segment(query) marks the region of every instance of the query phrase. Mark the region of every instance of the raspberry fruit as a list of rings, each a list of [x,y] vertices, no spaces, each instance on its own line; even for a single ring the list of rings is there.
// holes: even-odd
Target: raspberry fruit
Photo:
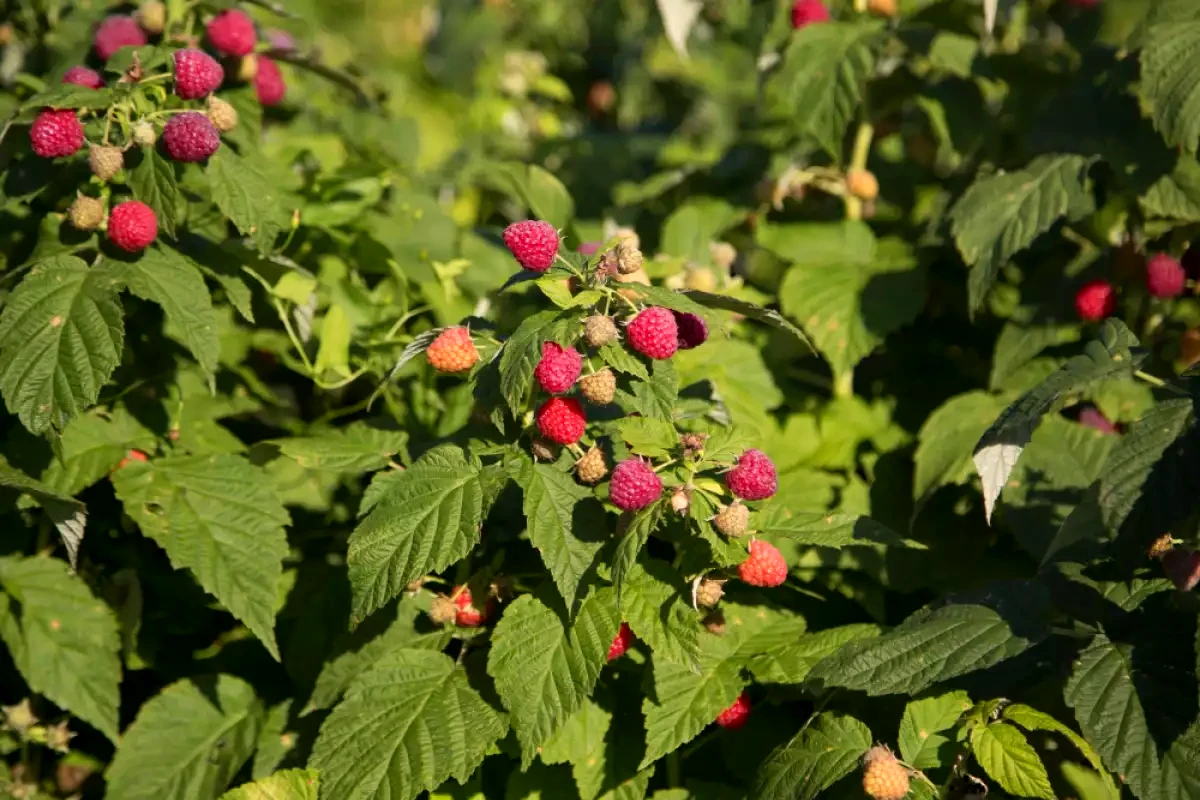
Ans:
[[[761,500],[769,498],[776,493],[778,486],[777,474],[774,464],[766,454],[756,449],[745,450],[737,464],[726,476],[726,484],[734,495],[746,500]]]
[[[792,27],[798,30],[810,24],[826,22],[830,20],[830,13],[821,0],[796,0],[791,11],[791,19]]]
[[[469,370],[479,361],[479,354],[470,336],[469,330],[464,327],[452,327],[441,332],[431,343],[425,352],[428,363],[440,372],[451,373],[461,373]]]
[[[453,623],[456,619],[458,613],[458,609],[454,600],[442,595],[438,595],[432,601],[429,615],[431,620],[435,625],[444,626]]]
[[[544,272],[550,268],[557,254],[560,242],[557,230],[547,222],[536,220],[526,220],[509,225],[503,232],[503,242],[523,268],[536,272]]]
[[[482,611],[474,605],[469,588],[464,586],[459,589],[454,596],[453,601],[457,609],[455,620],[457,626],[468,628],[478,627],[486,621],[494,609],[494,600],[489,598]]]
[[[594,485],[603,479],[608,474],[608,467],[606,459],[602,450],[592,446],[576,465],[577,476],[581,482],[590,485]]]
[[[729,270],[733,265],[737,257],[737,252],[733,245],[727,242],[714,242],[709,246],[710,255],[714,263],[723,270]]]
[[[218,62],[206,53],[196,49],[184,49],[174,52],[174,70],[175,92],[181,98],[187,100],[199,99],[207,96],[220,87],[224,79],[224,70]]]
[[[636,273],[644,268],[644,256],[638,247],[630,241],[620,241],[612,253],[617,272],[622,275],[630,275]]]
[[[256,95],[260,103],[265,106],[276,106],[284,101],[286,94],[286,84],[281,69],[275,61],[263,55],[259,55],[256,60],[257,68],[253,78]]]
[[[582,405],[574,398],[553,397],[541,406],[536,413],[537,424],[542,435],[546,438],[559,444],[566,445],[576,443],[582,436],[586,426],[586,416]]]
[[[647,463],[639,459],[630,459],[619,464],[613,471],[609,492],[613,504],[625,511],[635,511],[647,507],[659,499],[663,492],[663,485],[660,478]]]
[[[705,578],[696,586],[695,601],[697,606],[710,609],[716,607],[722,598],[724,593],[723,588],[724,581],[720,580]]]
[[[743,536],[747,532],[749,517],[749,509],[738,500],[731,504],[723,507],[713,519],[714,525],[720,533],[732,538]]]
[[[720,713],[715,721],[718,726],[727,730],[737,730],[743,727],[748,721],[751,711],[751,704],[747,692],[743,691],[730,707]]]
[[[907,770],[895,757],[887,747],[877,746],[870,749],[863,758],[864,771],[862,784],[864,792],[874,800],[903,800],[908,794],[910,787],[910,778]]]
[[[680,486],[673,491],[670,502],[672,510],[677,514],[681,516],[686,516],[690,508],[690,493],[686,487]]]
[[[166,21],[166,8],[163,2],[156,0],[149,0],[140,5],[135,14],[135,18],[139,25],[147,32],[153,35],[159,34],[163,31]]]
[[[30,139],[32,148],[35,154],[44,158],[52,158],[69,156],[77,152],[84,145],[84,129],[74,111],[67,109],[59,110],[47,109],[38,114],[30,128]]]
[[[861,169],[849,170],[845,177],[846,187],[849,194],[862,200],[868,201],[876,199],[879,193],[879,186],[877,178],[869,171]]]
[[[221,132],[228,132],[236,128],[239,120],[237,111],[231,104],[215,96],[209,96],[207,106],[207,115],[215,127]]]
[[[258,73],[259,61],[256,54],[251,54],[237,58],[235,75],[238,82],[245,83],[252,82],[256,77]]]
[[[769,588],[778,586],[785,582],[788,572],[787,564],[779,550],[769,543],[761,540],[755,540],[750,543],[749,556],[738,568],[739,575],[742,581],[753,586]]]
[[[142,147],[153,147],[157,141],[157,132],[153,124],[145,121],[140,121],[134,125],[132,137],[135,143]]]
[[[879,16],[890,18],[896,16],[898,12],[898,5],[897,0],[869,0],[868,5],[868,9],[869,13]]]
[[[593,374],[583,377],[580,381],[580,392],[591,403],[597,405],[606,405],[612,403],[615,397],[616,383],[615,373],[608,369],[604,369]]]
[[[1107,280],[1099,279],[1084,284],[1077,293],[1075,299],[1075,307],[1080,318],[1085,321],[1100,321],[1111,315],[1115,311],[1117,302],[1114,287]]]
[[[703,318],[696,314],[688,312],[673,312],[678,332],[677,347],[681,350],[693,349],[706,341],[709,333],[707,324]]]
[[[214,49],[226,56],[243,56],[252,52],[257,42],[257,34],[252,20],[242,11],[235,9],[229,9],[218,14],[209,22],[206,31],[208,40]]]
[[[674,314],[670,310],[660,307],[651,307],[642,311],[628,324],[626,333],[630,346],[636,351],[653,359],[669,359],[678,349],[679,330]]]
[[[73,66],[64,75],[61,81],[64,84],[70,84],[93,89],[99,89],[105,87],[105,82],[99,73],[85,66]]]
[[[619,334],[615,324],[610,317],[602,315],[592,315],[587,318],[584,325],[585,339],[591,347],[599,348],[617,339]]]
[[[1179,296],[1184,290],[1186,282],[1186,273],[1180,262],[1165,253],[1158,253],[1148,258],[1146,262],[1146,284],[1151,295],[1157,298],[1171,298]]]
[[[689,290],[713,293],[717,288],[717,280],[712,270],[706,267],[688,267],[683,274],[683,287]]]
[[[147,205],[139,201],[126,201],[114,207],[110,213],[107,231],[108,238],[118,247],[128,252],[139,252],[153,242],[157,235],[157,220],[154,211]]]
[[[93,175],[103,181],[108,181],[120,172],[124,165],[123,154],[121,149],[117,147],[97,145],[90,148],[88,156],[89,166]]]
[[[93,46],[96,55],[103,61],[107,61],[117,52],[126,46],[139,47],[147,44],[148,40],[144,32],[133,17],[124,15],[113,15],[106,18],[98,25],[94,35]]]
[[[1098,431],[1105,434],[1115,434],[1119,432],[1115,424],[1108,420],[1100,410],[1093,407],[1089,407],[1081,411],[1078,420],[1080,424]]]
[[[72,226],[81,231],[90,231],[99,228],[105,218],[105,206],[102,200],[84,195],[79,195],[68,209],[67,216]]]
[[[172,116],[163,128],[163,142],[168,155],[174,160],[184,162],[199,162],[205,160],[219,149],[221,142],[219,132],[206,115],[200,112],[189,111]]]
[[[536,460],[549,462],[557,459],[561,450],[560,446],[547,440],[538,437],[534,439],[531,445],[531,453]]]
[[[607,657],[609,662],[621,657],[625,654],[636,638],[627,623],[622,622],[619,629],[610,646]]]
[[[143,451],[132,449],[127,451],[126,457],[120,461],[114,471],[121,469],[133,462],[146,462],[149,458]]]
[[[1179,592],[1191,592],[1200,582],[1200,552],[1185,548],[1174,548],[1161,557],[1164,573],[1174,584]]]
[[[542,346],[542,355],[535,369],[534,375],[541,387],[547,392],[553,394],[561,394],[569,391],[579,377],[582,366],[582,356],[573,347],[563,347],[553,342],[545,342]]]

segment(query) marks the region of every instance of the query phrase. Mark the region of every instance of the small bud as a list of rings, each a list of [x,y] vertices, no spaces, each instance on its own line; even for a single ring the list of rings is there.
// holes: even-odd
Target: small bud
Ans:
[[[153,124],[146,121],[140,121],[134,125],[132,137],[136,144],[143,147],[152,147],[156,144],[157,138],[157,133]]]
[[[237,111],[230,103],[210,94],[207,104],[207,114],[210,120],[217,129],[222,132],[228,132],[236,128],[239,120]]]
[[[690,494],[686,487],[677,487],[674,491],[671,498],[671,506],[673,511],[682,516],[687,514],[690,508]]]
[[[435,625],[442,626],[451,624],[455,621],[458,610],[454,601],[450,598],[439,594],[432,602],[429,614],[430,618]]]
[[[581,482],[590,485],[598,484],[608,473],[608,465],[603,451],[596,447],[591,447],[579,461],[576,466],[577,475]]]
[[[531,445],[531,453],[537,461],[551,462],[557,459],[561,449],[559,445],[544,438],[540,437],[534,439]]]
[[[166,6],[157,0],[150,0],[141,4],[135,13],[135,18],[142,29],[151,34],[156,35],[163,31],[166,21]]]
[[[897,0],[868,0],[868,11],[872,14],[883,17],[891,18],[896,16],[898,12],[898,5]]]
[[[56,725],[47,726],[46,731],[46,746],[55,751],[61,753],[68,753],[70,750],[69,742],[77,735],[69,730],[67,722],[64,721]]]
[[[640,238],[637,233],[633,228],[625,227],[620,227],[613,233],[613,237],[624,243],[628,243],[634,248],[640,248]]]
[[[681,437],[681,444],[685,451],[685,455],[690,456],[694,456],[698,454],[703,450],[707,435],[703,433],[688,433]]]
[[[29,699],[25,698],[16,705],[2,707],[5,718],[4,725],[6,729],[22,734],[26,733],[29,729],[38,724],[39,720],[34,713]]]
[[[747,531],[749,519],[749,508],[736,499],[732,504],[723,507],[713,519],[714,526],[723,534],[732,538],[743,536]]]

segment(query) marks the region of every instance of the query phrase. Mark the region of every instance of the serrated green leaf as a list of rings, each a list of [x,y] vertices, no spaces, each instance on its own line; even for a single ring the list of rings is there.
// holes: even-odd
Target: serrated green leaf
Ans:
[[[0,318],[0,391],[10,412],[16,413],[27,429],[34,433],[62,427],[94,402],[120,360],[124,342],[123,312],[116,294],[119,282],[117,276],[104,269],[90,268],[79,257],[61,256],[36,265],[6,299]]]
[[[1197,80],[1200,76],[1200,20],[1177,19],[1168,24],[1160,24],[1149,28],[1141,55],[1141,73],[1140,94],[1152,111],[1154,125],[1169,145],[1182,147],[1189,152],[1195,152],[1200,141],[1200,124],[1197,119],[1200,108],[1200,91],[1197,87]]]
[[[85,530],[87,518],[87,509],[83,503],[71,497],[77,490],[59,491],[55,486],[37,481],[11,466],[0,455],[0,486],[14,489],[29,496],[44,508],[63,540],[72,569],[76,567],[78,552]]]
[[[128,183],[134,197],[147,205],[154,211],[160,228],[168,237],[175,238],[178,209],[183,199],[177,181],[174,164],[164,158],[152,147],[141,147],[140,152],[140,159],[128,172]]]
[[[144,533],[163,547],[175,569],[190,569],[200,584],[262,641],[274,658],[280,658],[274,632],[276,588],[288,550],[285,529],[291,520],[264,473],[237,455],[175,456],[133,463],[113,474],[114,487],[127,512]]]
[[[753,796],[762,800],[814,800],[832,785],[858,767],[860,759],[872,745],[872,736],[869,728],[856,718],[832,712],[822,712],[794,739],[774,752],[761,769]]]
[[[1200,221],[1200,162],[1194,156],[1182,155],[1178,160],[1172,172],[1159,178],[1138,201],[1148,217],[1192,222]]]
[[[782,405],[784,398],[771,369],[766,363],[762,349],[749,342],[728,338],[711,339],[702,347],[680,352],[672,359],[678,372],[677,382],[686,387],[698,382],[707,382],[714,388],[713,399],[724,406],[729,420],[757,442],[775,430],[773,417],[767,412]],[[658,418],[673,419],[667,412],[668,399],[673,407],[675,399],[664,390],[661,404],[647,404]],[[668,362],[656,362],[655,378]]]
[[[318,771],[303,769],[284,770],[250,784],[239,787],[222,795],[220,800],[317,800],[320,784]]]
[[[631,375],[643,381],[649,381],[650,375],[644,364],[623,347],[619,341],[607,343],[599,349],[599,355],[606,364],[616,371]]]
[[[969,453],[971,449],[1004,408],[1011,396],[995,395],[980,391],[972,391],[951,398],[934,411],[924,422],[918,435],[919,440],[914,459],[913,498],[922,502],[941,486],[965,483],[972,477],[973,469]]]
[[[574,202],[570,193],[555,176],[541,166],[516,163],[492,165],[488,175],[483,177],[524,202],[536,218],[546,221],[560,229],[567,227],[574,215]]]
[[[1018,370],[1048,348],[1075,342],[1080,339],[1080,327],[1075,322],[1035,321],[1020,321],[1014,319],[1006,323],[996,341],[989,384],[993,390],[1000,390]]]
[[[125,410],[119,408],[105,413],[89,413],[76,418],[69,423],[60,436],[60,457],[51,462],[42,476],[43,483],[54,490],[68,496],[76,494],[109,474],[126,455],[130,449],[153,451],[156,443],[156,435]]]
[[[846,263],[867,264],[874,258],[877,245],[876,237],[867,223],[857,220],[845,220],[837,222],[774,223],[762,220],[756,227],[755,236],[757,243],[790,263],[801,263],[813,267],[835,268]]]
[[[394,455],[404,449],[408,436],[407,432],[387,430],[358,425],[353,425],[346,428],[328,431],[319,435],[272,440],[283,455],[294,460],[303,468],[339,472],[362,473],[381,469],[390,463]]]
[[[45,108],[58,109],[105,109],[113,103],[113,92],[109,89],[94,89],[73,84],[58,83],[48,86],[28,99],[19,107],[24,110]]]
[[[618,607],[622,604],[623,587],[627,577],[634,569],[641,551],[648,541],[652,532],[657,528],[662,519],[662,503],[656,503],[651,506],[636,513],[618,542],[612,561],[612,582],[615,588]]]
[[[774,505],[752,515],[750,528],[767,537],[783,537],[800,544],[830,548],[840,548],[854,546],[875,546],[880,545],[924,550],[928,548],[922,543],[902,537],[886,526],[864,515],[817,512],[793,512],[781,506]]]
[[[281,208],[281,202],[276,185],[266,177],[253,160],[239,156],[228,147],[222,147],[210,157],[205,170],[213,200],[226,218],[243,234],[251,238],[260,252],[270,252],[276,238],[286,225]]]
[[[491,708],[471,687],[465,671],[457,668],[451,658],[436,652],[401,650],[389,654],[352,683],[344,699],[322,725],[308,764],[320,772],[323,798],[342,800],[412,800],[423,791],[434,789],[450,777],[464,783],[481,763],[488,748],[508,730],[503,716]]]
[[[1064,762],[1061,766],[1063,775],[1066,780],[1076,792],[1079,800],[1120,800],[1120,794],[1111,784],[1111,778],[1108,784],[1099,774],[1080,765],[1070,762]]]
[[[651,648],[656,658],[686,666],[692,669],[699,669],[699,643],[701,631],[698,614],[689,604],[684,592],[688,590],[684,577],[665,562],[643,557],[630,572],[623,583],[622,600],[622,614],[637,637]]]
[[[662,458],[679,445],[679,435],[673,425],[665,420],[641,417],[629,417],[618,421],[617,426],[620,437],[628,446],[631,453],[652,458]]]
[[[570,716],[557,732],[544,743],[539,754],[542,761],[548,764],[568,763],[581,761],[597,750],[603,747],[614,715],[590,698],[585,698],[580,708]]]
[[[947,766],[947,760],[938,754],[942,747],[950,745],[952,741],[942,733],[953,728],[958,720],[973,705],[966,693],[961,691],[954,691],[911,701],[906,705],[899,728],[898,743],[902,759],[913,768],[922,769]]]
[[[804,343],[814,353],[815,349],[803,331],[778,312],[734,297],[695,290],[684,291],[687,297],[708,308],[732,312],[767,325],[777,330],[787,332]]]
[[[976,728],[972,736],[973,753],[982,768],[1008,793],[1022,797],[1036,797],[1054,800],[1056,796],[1050,784],[1046,769],[1037,753],[1017,728],[1003,723],[996,723]]]
[[[123,734],[115,756],[106,773],[108,798],[127,800],[210,800],[221,793],[253,752],[264,712],[263,706],[250,684],[228,675],[177,681],[144,704],[133,723]]]
[[[1027,730],[1034,731],[1049,731],[1057,733],[1068,739],[1079,751],[1099,774],[1097,778],[1115,795],[1117,791],[1111,776],[1105,769],[1101,758],[1092,745],[1072,729],[1050,715],[1023,704],[1013,704],[1005,707],[1003,711],[1003,718]]]
[[[746,683],[741,673],[739,661],[726,657],[724,652],[702,649],[700,655],[700,672],[656,656],[653,661],[654,692],[643,703],[646,731],[646,751],[641,763],[642,769],[694,738],[736,700]]]
[[[748,667],[757,681],[764,683],[801,684],[806,680],[813,667],[822,660],[836,652],[844,645],[855,640],[877,636],[881,632],[878,626],[871,624],[852,624],[813,633],[803,634],[790,641],[754,656],[748,661]]]
[[[689,261],[703,263],[709,259],[709,247],[712,242],[718,240],[724,231],[736,224],[745,216],[745,212],[736,209],[725,200],[709,197],[691,198],[672,212],[663,223],[660,251]]]
[[[630,407],[644,417],[670,421],[674,420],[680,385],[680,377],[671,361],[658,361],[653,364],[650,380],[635,382]]]

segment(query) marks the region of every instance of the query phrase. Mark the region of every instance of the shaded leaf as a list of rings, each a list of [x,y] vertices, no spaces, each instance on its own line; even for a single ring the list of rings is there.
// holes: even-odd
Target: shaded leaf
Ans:
[[[814,800],[832,785],[858,767],[861,758],[872,745],[872,734],[868,727],[853,717],[831,712],[822,712],[793,740],[775,751],[761,769],[754,795],[762,800]]]

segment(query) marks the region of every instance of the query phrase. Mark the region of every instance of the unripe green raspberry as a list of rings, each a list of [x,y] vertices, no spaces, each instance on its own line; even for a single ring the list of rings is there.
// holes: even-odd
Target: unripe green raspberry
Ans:
[[[67,216],[72,226],[81,231],[91,231],[99,228],[105,219],[105,205],[102,200],[84,195],[79,195],[68,210]]]
[[[604,369],[596,373],[585,376],[579,380],[581,394],[591,403],[595,405],[606,405],[612,403],[615,397],[616,381],[614,373],[608,369]]]
[[[732,504],[723,507],[713,520],[715,527],[723,534],[732,538],[740,537],[746,533],[749,520],[749,508],[736,500]]]
[[[599,348],[617,339],[619,334],[615,324],[610,317],[602,315],[591,315],[585,321],[585,339],[591,347]]]
[[[701,581],[696,589],[695,598],[697,607],[710,609],[717,606],[723,596],[723,587],[724,581],[720,580],[706,578]]]
[[[153,124],[142,120],[134,125],[132,136],[135,143],[140,146],[145,147],[152,147],[156,144],[157,138],[157,133]]]
[[[597,483],[608,474],[608,466],[603,451],[596,447],[591,447],[576,465],[577,474],[581,482],[591,485]]]
[[[150,0],[141,4],[134,15],[139,25],[148,33],[157,35],[162,32],[165,26],[166,18],[166,6],[158,0]]]
[[[100,145],[95,145],[90,148],[88,158],[90,168],[93,174],[102,181],[109,181],[120,172],[124,165],[123,154],[120,148],[116,147]]]
[[[237,111],[230,103],[211,94],[208,99],[208,107],[207,111],[209,119],[220,132],[228,132],[236,128],[239,120]]]

